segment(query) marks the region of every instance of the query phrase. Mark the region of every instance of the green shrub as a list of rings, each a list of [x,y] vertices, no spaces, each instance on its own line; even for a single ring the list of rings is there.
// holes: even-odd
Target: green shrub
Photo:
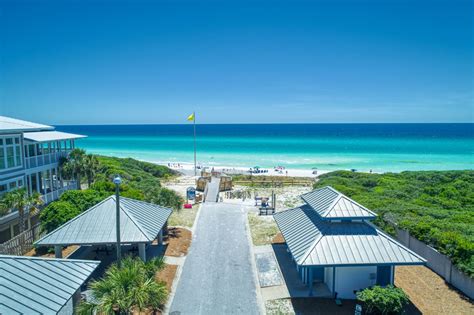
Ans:
[[[179,210],[184,202],[184,200],[173,191],[169,189],[165,188],[156,188],[146,192],[145,199],[149,202],[174,209]]]
[[[391,286],[383,287],[377,286],[373,286],[375,287],[365,289],[357,293],[357,299],[363,303],[365,310],[366,314],[398,314],[402,313],[404,307],[409,303],[409,299],[402,289]]]
[[[176,172],[166,167],[157,165],[128,158],[126,159],[111,157],[106,157],[98,156],[99,165],[98,170],[93,179],[93,183],[88,190],[73,190],[63,193],[59,200],[51,203],[42,211],[40,216],[42,229],[49,232],[55,229],[89,208],[100,202],[109,196],[115,193],[115,186],[112,181],[113,177],[118,174],[122,176],[123,182],[120,186],[120,196],[145,201],[180,210],[183,200],[176,192],[161,187],[160,179],[175,176]]]
[[[110,181],[97,181],[90,187],[99,192],[101,195],[108,196],[115,194],[115,189],[116,189],[115,185]],[[120,184],[120,196],[140,200],[144,200],[144,193],[138,189],[133,188],[129,185],[125,184]]]
[[[81,213],[80,209],[79,209],[71,203],[66,201],[57,201],[51,203],[40,212],[41,229],[49,233],[55,229],[68,221]]]
[[[59,200],[62,201],[67,202],[73,205],[81,211],[79,212],[83,212],[104,199],[106,195],[96,190],[90,189],[85,190],[71,190],[64,192],[61,196]]]
[[[374,222],[389,233],[394,233],[394,225],[408,230],[411,235],[428,244],[449,257],[458,268],[470,276],[474,278],[474,171],[428,171],[376,174],[372,174],[342,171],[333,172],[322,175],[313,187],[317,188],[329,185],[347,195],[375,212],[380,216]]]

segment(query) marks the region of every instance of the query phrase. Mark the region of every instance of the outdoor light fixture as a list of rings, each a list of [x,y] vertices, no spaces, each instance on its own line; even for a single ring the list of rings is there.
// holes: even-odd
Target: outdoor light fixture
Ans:
[[[120,206],[119,187],[122,181],[122,180],[119,175],[115,175],[117,176],[113,179],[113,182],[116,186],[115,196],[116,198],[116,245],[117,257],[117,261],[119,268],[121,265],[121,255],[120,234]]]

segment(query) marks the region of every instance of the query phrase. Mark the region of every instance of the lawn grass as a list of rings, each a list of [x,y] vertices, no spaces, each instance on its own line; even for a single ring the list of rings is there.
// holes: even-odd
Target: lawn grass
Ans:
[[[182,209],[173,211],[170,217],[169,218],[168,224],[171,226],[181,226],[185,227],[192,228],[199,208],[200,204],[197,204],[193,205],[192,209]]]
[[[263,245],[267,245],[272,244],[275,237],[278,234],[279,230],[273,218],[274,217],[261,217],[254,213],[249,213],[248,218],[253,245],[258,246]]]

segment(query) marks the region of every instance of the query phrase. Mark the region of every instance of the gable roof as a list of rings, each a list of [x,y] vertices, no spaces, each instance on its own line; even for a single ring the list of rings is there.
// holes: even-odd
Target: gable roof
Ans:
[[[4,116],[0,116],[0,133],[13,132],[33,131],[46,130],[53,130],[54,127],[46,125],[31,122],[12,118]]]
[[[328,186],[314,190],[305,194],[301,195],[302,199],[324,219],[372,219],[376,217],[376,214],[333,188]]]
[[[110,196],[45,236],[34,243],[38,245],[79,245],[108,244],[116,242],[116,207],[115,196]],[[152,242],[156,237],[165,224],[172,212],[172,209],[132,199],[120,197],[120,217],[121,243],[145,243]]]
[[[297,208],[288,210],[274,214],[275,220],[292,254],[298,265],[325,266],[364,265],[402,265],[425,264],[425,260],[373,226],[365,222],[334,222],[323,220],[308,204]]]
[[[62,308],[76,291],[87,279],[100,263],[100,261],[73,260],[18,256],[0,255],[0,314],[55,314]]]

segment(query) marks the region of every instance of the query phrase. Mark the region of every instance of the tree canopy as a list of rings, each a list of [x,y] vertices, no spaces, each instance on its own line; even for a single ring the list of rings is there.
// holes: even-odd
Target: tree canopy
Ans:
[[[184,201],[177,193],[161,186],[160,179],[167,178],[178,174],[164,166],[155,165],[151,163],[143,162],[132,159],[125,159],[110,157],[96,156],[97,163],[95,172],[88,173],[87,169],[82,170],[84,174],[88,174],[92,176],[88,180],[89,184],[89,188],[84,190],[74,190],[68,191],[62,194],[59,200],[51,203],[42,211],[40,216],[42,229],[48,232],[50,232],[74,217],[115,193],[115,186],[112,181],[113,177],[118,174],[122,177],[123,182],[120,186],[120,194],[121,196],[153,203],[178,210]],[[84,152],[77,152],[74,163],[79,163],[78,160],[84,161],[84,157],[80,158],[76,157],[80,155],[87,156]],[[68,165],[67,160],[63,165]]]

